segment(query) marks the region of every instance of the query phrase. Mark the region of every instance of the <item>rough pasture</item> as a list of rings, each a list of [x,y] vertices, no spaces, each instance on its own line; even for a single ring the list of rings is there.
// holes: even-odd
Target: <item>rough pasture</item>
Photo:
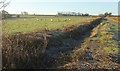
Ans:
[[[25,33],[34,32],[43,30],[47,28],[47,30],[55,30],[60,29],[60,31],[63,27],[63,26],[67,25],[71,26],[69,25],[76,25],[82,22],[90,21],[94,19],[96,19],[96,17],[76,17],[74,16],[70,17],[70,16],[68,17],[64,16],[60,17],[50,16],[38,16],[40,17],[23,18],[13,19],[9,19],[2,22],[3,35],[6,34],[14,34],[18,32]]]

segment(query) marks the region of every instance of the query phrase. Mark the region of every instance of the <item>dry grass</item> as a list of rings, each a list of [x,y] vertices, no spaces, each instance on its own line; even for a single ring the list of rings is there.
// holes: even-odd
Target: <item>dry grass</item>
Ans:
[[[114,17],[106,17],[109,19],[118,24],[120,24],[119,19],[120,21],[120,16],[114,16],[116,17],[112,16]]]
[[[15,35],[9,36],[3,36],[3,45],[2,43],[3,47],[2,49],[3,57],[3,69],[10,68],[10,69],[13,68],[21,69],[22,68],[33,68],[37,66],[41,67],[45,65],[42,65],[41,60],[43,59],[41,59],[44,53],[44,49],[45,49],[47,45],[47,41],[49,41],[45,38],[43,37],[46,37],[42,35],[43,33],[42,34],[41,32],[41,36],[39,32],[37,35],[37,33],[25,34],[20,34],[20,33]]]

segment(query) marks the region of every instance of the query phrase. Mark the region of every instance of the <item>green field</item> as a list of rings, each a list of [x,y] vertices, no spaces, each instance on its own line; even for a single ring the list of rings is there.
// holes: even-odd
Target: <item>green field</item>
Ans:
[[[45,29],[46,27],[49,31],[50,30],[62,29],[63,27],[64,26],[77,25],[81,23],[81,22],[85,22],[90,21],[96,19],[96,17],[87,17],[71,16],[62,16],[58,17],[52,16],[39,16],[35,17],[22,18],[12,19],[7,19],[2,21],[2,27],[3,35],[4,35],[8,34],[6,35],[15,34],[17,32],[25,33],[32,32],[40,31]],[[51,20],[52,18],[52,22]]]

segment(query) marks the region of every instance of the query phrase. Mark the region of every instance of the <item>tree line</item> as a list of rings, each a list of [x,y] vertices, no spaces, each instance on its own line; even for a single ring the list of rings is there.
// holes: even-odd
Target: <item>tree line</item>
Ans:
[[[2,19],[11,18],[18,18],[24,15],[24,16],[31,15],[27,13],[29,12],[24,11],[20,13],[22,14],[9,14],[7,11],[3,10],[0,12],[2,15]],[[90,13],[85,13],[85,14],[78,12],[79,13],[73,12],[59,12],[55,15],[58,16],[93,16],[88,14]],[[99,16],[113,16],[111,12],[106,12],[103,14],[99,14]],[[34,14],[32,15],[36,16],[38,15]],[[38,16],[40,16],[39,14]]]
[[[85,14],[78,12],[58,12],[57,15],[60,16],[89,16],[89,13],[85,13]]]

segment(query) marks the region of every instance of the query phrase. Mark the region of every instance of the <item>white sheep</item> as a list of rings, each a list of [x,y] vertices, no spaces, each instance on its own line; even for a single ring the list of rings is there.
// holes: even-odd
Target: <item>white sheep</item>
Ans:
[[[38,21],[39,21],[39,19],[35,19]]]
[[[25,18],[24,21],[26,20]]]
[[[54,19],[51,19],[51,23],[53,20]]]
[[[71,20],[70,18],[69,21]]]
[[[100,25],[103,25],[103,23],[100,23]]]

